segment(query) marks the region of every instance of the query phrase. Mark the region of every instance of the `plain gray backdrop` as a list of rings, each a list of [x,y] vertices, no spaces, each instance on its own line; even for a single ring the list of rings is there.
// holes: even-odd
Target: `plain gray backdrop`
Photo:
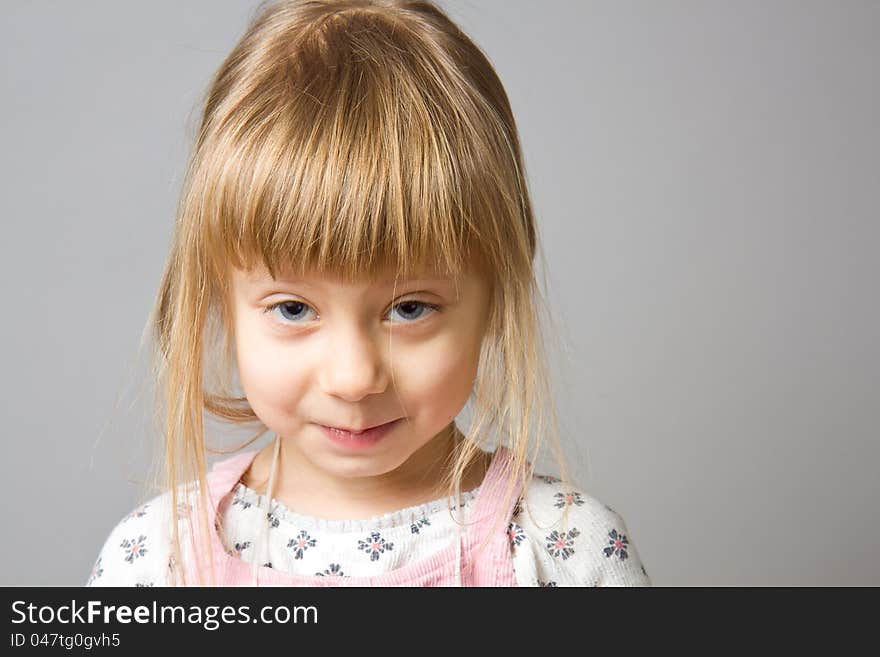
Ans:
[[[880,585],[879,428],[878,198],[880,194],[880,3],[873,1],[569,1],[447,0],[441,4],[487,53],[507,87],[524,146],[527,173],[545,250],[550,302],[564,324],[567,369],[559,371],[559,414],[582,487],[620,513],[655,585]],[[2,172],[3,416],[3,539],[0,543],[0,585],[82,585],[110,529],[140,500],[155,437],[151,432],[137,349],[168,248],[177,196],[196,118],[194,108],[211,75],[244,29],[257,2],[202,0],[150,2],[4,0],[0,6]]]

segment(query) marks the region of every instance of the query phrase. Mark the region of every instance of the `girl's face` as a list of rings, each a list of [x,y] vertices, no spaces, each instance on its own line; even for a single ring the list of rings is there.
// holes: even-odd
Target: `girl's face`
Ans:
[[[274,281],[265,269],[232,271],[235,343],[241,384],[248,401],[261,421],[285,442],[305,465],[333,478],[381,476],[396,469],[437,436],[448,435],[450,424],[464,407],[474,384],[483,336],[489,316],[489,287],[480,275],[467,271],[456,283],[428,273],[416,280],[398,281],[395,291],[393,275],[374,283],[347,284],[327,277],[310,276],[297,280],[282,274]],[[357,429],[374,426],[404,417],[377,443],[356,450],[328,438],[320,425]]]

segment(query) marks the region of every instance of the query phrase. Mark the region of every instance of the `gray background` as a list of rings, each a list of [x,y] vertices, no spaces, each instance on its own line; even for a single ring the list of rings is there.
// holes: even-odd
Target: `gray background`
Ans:
[[[508,90],[524,143],[527,170],[546,251],[551,303],[564,324],[565,368],[559,371],[561,424],[583,487],[621,513],[655,585],[879,585],[878,401],[878,195],[880,188],[880,3],[872,1],[530,2],[448,0],[442,3],[490,56]],[[242,31],[255,1],[63,2],[5,0],[0,6],[2,176],[3,416],[1,584],[83,584],[110,528],[139,501],[153,443],[137,347],[165,257],[198,94]]]

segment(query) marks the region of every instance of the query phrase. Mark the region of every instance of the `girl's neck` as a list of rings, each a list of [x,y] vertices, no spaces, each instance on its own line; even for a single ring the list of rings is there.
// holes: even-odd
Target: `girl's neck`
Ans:
[[[448,492],[441,487],[443,467],[449,462],[456,442],[463,439],[453,423],[451,431],[445,431],[416,452],[400,467],[382,476],[339,479],[328,476],[309,466],[289,443],[282,440],[272,498],[297,513],[333,520],[363,519],[422,504],[445,496]],[[265,494],[275,445],[271,442],[259,453],[241,479],[243,484],[261,494]],[[481,484],[492,455],[480,451],[477,457],[466,470],[461,483],[461,492],[470,491]]]

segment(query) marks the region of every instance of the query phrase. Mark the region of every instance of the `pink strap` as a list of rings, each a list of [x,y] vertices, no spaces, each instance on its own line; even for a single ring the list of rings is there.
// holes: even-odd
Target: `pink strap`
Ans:
[[[214,464],[208,476],[208,485],[212,500],[213,509],[225,495],[229,493],[256,457],[260,450],[253,450],[232,457]]]
[[[499,519],[505,520],[505,525],[509,520],[514,506],[513,502],[519,495],[522,488],[521,480],[512,489],[513,500],[505,499],[512,462],[509,450],[503,446],[499,446],[482,483],[480,492],[476,500],[475,519],[476,525],[481,531],[479,538],[485,538],[487,533],[495,534],[499,528],[492,526],[494,520]]]
[[[517,482],[510,493],[513,499],[506,499],[508,483],[512,461],[509,450],[503,446],[499,446],[486,474],[477,499],[471,526],[468,527],[467,550],[467,562],[471,565],[472,571],[467,578],[471,586],[500,586],[513,587],[517,585],[511,559],[510,545],[507,530],[515,503],[522,491],[522,478]]]

